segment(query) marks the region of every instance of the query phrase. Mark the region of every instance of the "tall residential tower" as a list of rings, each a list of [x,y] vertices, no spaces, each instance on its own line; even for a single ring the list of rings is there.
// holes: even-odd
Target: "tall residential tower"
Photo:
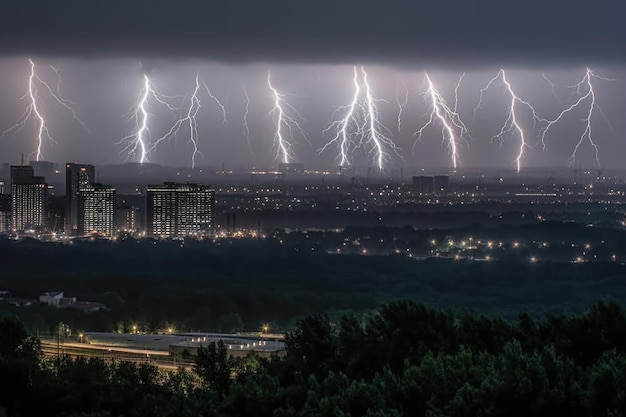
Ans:
[[[112,186],[93,183],[92,184],[82,185],[79,191],[77,208],[78,216],[78,228],[77,232],[79,235],[96,234],[103,236],[110,237],[114,236],[115,232],[115,205],[116,191]]]
[[[72,163],[66,163],[66,197],[65,220],[65,231],[68,236],[72,236],[79,233],[79,222],[78,201],[80,188],[95,182],[95,169],[93,165]]]
[[[20,165],[18,166],[11,166],[11,229],[16,232],[32,229],[40,230],[46,228],[47,210],[48,186],[44,177],[35,176],[33,166]]]
[[[147,233],[152,236],[161,237],[210,236],[213,232],[215,217],[215,190],[208,186],[192,184],[164,183],[163,185],[153,185],[148,187],[147,194]]]

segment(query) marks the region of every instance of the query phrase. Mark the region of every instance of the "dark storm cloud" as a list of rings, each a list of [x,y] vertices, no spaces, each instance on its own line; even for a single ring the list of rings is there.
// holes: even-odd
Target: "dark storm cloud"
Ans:
[[[625,59],[626,35],[621,0],[278,0],[57,0],[2,0],[0,15],[0,55],[100,56],[185,57],[237,61],[331,62],[381,62],[401,64],[445,63],[452,65],[529,65],[621,63]]]

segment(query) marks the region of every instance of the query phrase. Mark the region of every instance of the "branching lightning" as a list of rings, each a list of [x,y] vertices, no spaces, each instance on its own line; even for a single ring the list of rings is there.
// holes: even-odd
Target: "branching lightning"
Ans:
[[[248,123],[248,119],[250,103],[251,102],[247,90],[244,85],[243,89],[244,95],[246,101],[245,106],[243,117],[243,134],[245,138],[249,148],[251,154],[253,154],[253,151],[250,139],[250,131]]]
[[[202,85],[211,99],[215,102],[220,109],[222,114],[222,123],[224,126],[227,125],[227,114],[225,105],[221,103],[221,102],[217,97],[213,95],[211,91],[204,81],[202,81]]]
[[[277,147],[277,156],[283,163],[291,163],[294,159],[292,148],[292,143],[295,139],[295,135],[298,134],[308,141],[308,137],[300,124],[305,120],[294,107],[287,102],[285,98],[286,94],[280,92],[271,84],[271,72],[268,71],[267,83],[272,95],[274,102],[274,106],[270,113],[274,119],[276,131],[274,135],[274,140]]]
[[[136,157],[140,163],[149,162],[148,155],[155,150],[161,142],[176,138],[183,127],[188,127],[189,142],[192,146],[191,167],[195,168],[197,157],[203,155],[199,148],[199,141],[197,116],[201,107],[200,92],[201,88],[205,89],[212,100],[216,102],[222,113],[223,125],[227,123],[225,106],[213,95],[207,85],[196,74],[194,90],[190,97],[185,98],[176,96],[168,96],[158,91],[151,82],[147,74],[144,74],[144,83],[136,104],[130,114],[129,119],[133,121],[135,125],[132,133],[122,139],[119,143],[123,145],[122,151],[130,158]],[[162,136],[154,140],[151,139],[151,133],[149,125],[150,114],[149,110],[151,99],[179,116],[168,131]],[[188,101],[188,105],[175,105],[171,102]]]
[[[453,168],[456,169],[458,165],[458,148],[459,142],[464,140],[464,135],[467,135],[468,130],[457,111],[458,103],[458,90],[465,74],[460,77],[455,88],[455,100],[453,108],[449,106],[444,98],[436,88],[427,73],[425,73],[427,87],[423,94],[431,103],[431,110],[429,114],[429,119],[414,135],[416,139],[415,143],[421,140],[425,129],[434,124],[436,119],[442,124],[442,140],[447,141],[449,152],[451,156]]]
[[[403,82],[397,85],[396,94],[396,101],[398,106],[397,127],[397,132],[401,133],[402,125],[402,117],[408,103],[409,99],[409,91],[405,83]],[[400,96],[400,85],[402,85],[402,96]]]
[[[362,112],[363,108],[359,103],[359,99],[361,91],[357,69],[355,65],[353,78],[354,90],[354,95],[351,103],[347,106],[342,106],[334,113],[345,110],[345,115],[343,119],[332,122],[328,128],[324,130],[324,133],[333,132],[334,135],[331,141],[330,141],[319,150],[320,154],[332,145],[338,145],[340,151],[339,156],[340,162],[339,164],[342,168],[350,165],[349,154],[351,150],[355,145],[353,137],[363,135],[365,130],[363,124],[359,122],[359,116],[356,112]]]
[[[501,69],[496,76],[491,79],[480,91],[480,95],[478,104],[474,109],[474,117],[482,104],[484,93],[497,81],[500,79],[511,99],[508,109],[507,117],[499,133],[492,137],[492,140],[498,140],[501,144],[507,135],[518,135],[520,140],[519,150],[515,159],[518,174],[521,169],[523,159],[526,148],[532,146],[527,143],[525,132],[518,121],[517,106],[518,103],[527,107],[531,111],[534,126],[540,122],[544,123],[547,121],[539,116],[531,104],[517,96],[507,79],[505,71]]]
[[[120,141],[124,146],[122,152],[126,152],[129,158],[139,154],[139,162],[144,163],[148,161],[149,134],[147,105],[149,97],[154,94],[150,81],[148,76],[144,74],[144,86],[141,92],[136,106],[129,118],[135,122],[135,129],[131,134],[125,137]]]
[[[335,113],[346,111],[342,119],[333,121],[323,133],[332,133],[332,139],[318,151],[323,152],[332,145],[339,146],[339,158],[341,168],[350,165],[349,154],[357,148],[365,148],[372,158],[379,170],[383,170],[385,163],[390,157],[390,150],[397,154],[399,150],[389,137],[389,130],[380,122],[377,105],[378,101],[374,96],[367,78],[367,73],[362,66],[359,71],[355,65],[353,78],[354,92],[352,100],[349,105],[340,107]]]
[[[148,149],[148,153],[154,150],[161,141],[172,139],[177,136],[180,130],[184,125],[188,126],[189,134],[189,142],[192,146],[191,167],[195,169],[196,158],[203,155],[199,149],[198,142],[197,115],[201,107],[201,103],[199,97],[199,93],[201,85],[200,80],[198,75],[195,76],[195,86],[192,94],[189,99],[189,104],[186,113],[174,123],[168,132],[163,136],[152,143]]]
[[[374,153],[378,168],[382,171],[384,168],[384,164],[389,157],[389,154],[386,148],[390,148],[397,153],[398,149],[389,137],[384,134],[389,130],[385,126],[380,123],[378,111],[376,104],[376,100],[373,96],[370,85],[367,79],[367,74],[363,66],[361,70],[363,77],[363,83],[365,87],[365,94],[367,114],[369,119],[367,135],[362,137],[362,142],[365,137],[369,139],[371,149],[370,153]]]
[[[577,152],[579,148],[586,140],[593,150],[594,157],[598,166],[601,167],[599,156],[599,149],[592,136],[592,120],[594,109],[597,109],[603,118],[608,122],[601,109],[596,102],[596,97],[592,82],[593,78],[606,81],[616,81],[616,80],[599,76],[593,73],[591,69],[587,68],[585,75],[581,81],[567,88],[575,91],[578,97],[574,103],[562,110],[555,119],[547,121],[547,123],[540,131],[540,140],[545,150],[547,148],[545,138],[552,126],[558,123],[570,112],[582,105],[588,100],[589,106],[584,119],[585,127],[570,157],[570,163],[574,165],[576,158]],[[548,82],[554,92],[556,85],[553,83],[544,75],[544,79]]]
[[[37,126],[35,150],[30,156],[39,161],[43,158],[43,145],[45,140],[56,143],[50,133],[40,105],[40,93],[38,87],[42,87],[47,91],[49,96],[68,111],[77,122],[88,131],[87,127],[77,115],[71,102],[63,98],[60,92],[61,86],[60,70],[56,67],[50,66],[57,78],[57,85],[55,90],[37,74],[35,64],[33,60],[29,58],[30,70],[27,92],[21,99],[27,99],[29,103],[24,111],[15,124],[3,131],[0,136],[0,140],[9,134],[14,134],[23,129],[28,121],[33,119]]]

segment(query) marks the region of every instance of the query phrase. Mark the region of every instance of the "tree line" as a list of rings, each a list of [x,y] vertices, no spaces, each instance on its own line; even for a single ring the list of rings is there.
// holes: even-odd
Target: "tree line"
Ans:
[[[44,359],[39,352],[38,341],[29,335],[22,324],[14,318],[0,318],[0,415],[16,417],[33,415],[74,416],[383,416],[617,416],[626,414],[626,310],[614,303],[597,303],[578,315],[550,314],[540,319],[523,314],[512,320],[433,309],[411,301],[396,301],[385,305],[365,317],[347,314],[336,320],[318,314],[305,317],[286,336],[286,353],[268,360],[253,354],[243,359],[232,358],[221,341],[202,347],[197,354],[193,371],[162,372],[149,364],[109,363],[97,358],[68,358]]]

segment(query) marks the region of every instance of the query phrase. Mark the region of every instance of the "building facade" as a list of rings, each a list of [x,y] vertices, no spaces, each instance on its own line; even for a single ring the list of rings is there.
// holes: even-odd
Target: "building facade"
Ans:
[[[139,223],[138,219],[139,215],[139,210],[136,206],[125,205],[117,208],[117,226],[120,231],[133,234],[137,232]]]
[[[68,236],[79,235],[79,215],[78,206],[79,192],[81,188],[95,182],[95,170],[94,165],[70,163],[66,163],[66,186],[65,222],[65,231]]]
[[[10,222],[11,218],[11,196],[9,195],[0,194],[0,233],[9,233],[11,230],[11,224]]]
[[[416,176],[412,177],[412,181],[414,190],[418,193],[423,194],[433,194],[431,193],[439,194],[443,193],[447,191],[449,187],[449,178],[447,175],[425,176]]]
[[[434,177],[434,186],[435,192],[439,193],[447,191],[449,187],[449,177],[446,175],[437,175],[435,176]]]
[[[78,227],[76,232],[80,235],[84,235],[95,234],[107,237],[112,237],[116,234],[115,219],[115,210],[116,190],[112,186],[93,183],[81,186],[79,190],[77,206]]]
[[[34,169],[30,166],[19,165],[21,166],[11,166],[11,229],[16,232],[30,229],[41,230],[46,228],[47,210],[48,187],[44,177],[34,176]]]
[[[414,176],[412,179],[413,187],[417,193],[424,194],[429,194],[434,192],[434,176]]]
[[[163,183],[165,184],[149,186],[147,192],[147,234],[156,237],[210,236],[213,232],[215,219],[215,192],[211,187],[195,184]]]

